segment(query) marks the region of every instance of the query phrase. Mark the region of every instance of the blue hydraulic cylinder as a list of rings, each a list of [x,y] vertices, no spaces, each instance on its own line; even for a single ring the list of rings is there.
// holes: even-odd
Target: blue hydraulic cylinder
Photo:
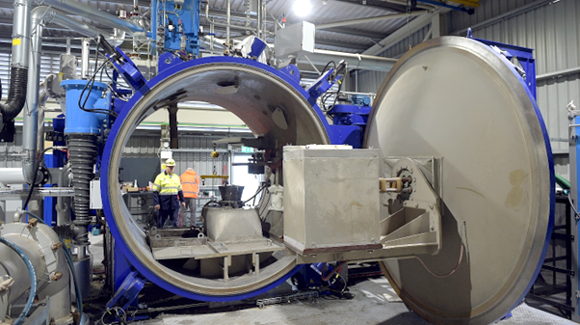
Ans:
[[[108,118],[108,115],[103,113],[100,109],[98,113],[90,111],[95,108],[95,103],[101,98],[103,93],[109,87],[105,84],[100,82],[95,82],[91,86],[85,87],[89,81],[85,80],[66,80],[61,83],[66,92],[66,111],[65,134],[77,133],[88,134],[99,134],[102,126]],[[82,106],[84,108],[79,107],[79,98]]]

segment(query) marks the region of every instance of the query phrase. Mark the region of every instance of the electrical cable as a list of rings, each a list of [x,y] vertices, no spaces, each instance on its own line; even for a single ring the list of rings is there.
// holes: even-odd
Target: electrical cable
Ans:
[[[0,237],[0,241],[7,246],[17,253],[24,262],[28,270],[30,277],[31,286],[29,296],[27,300],[26,304],[19,316],[14,323],[14,325],[20,325],[23,323],[33,304],[36,296],[37,286],[36,273],[30,259],[23,250],[11,241],[1,236]]]
[[[69,269],[73,277],[73,281],[75,288],[75,292],[77,309],[82,316],[83,311],[82,298],[82,294],[80,291],[80,285],[79,285],[74,266],[74,263],[70,251],[63,240],[59,235],[58,237],[60,242],[62,243],[62,247],[65,253],[65,258],[69,267]],[[29,211],[23,211],[20,213],[30,215],[36,218],[40,222],[45,225],[47,225],[44,220],[33,213]]]
[[[333,66],[333,68],[336,68],[336,64],[334,60],[333,62],[332,60],[330,61],[326,64],[324,68],[321,72],[321,75],[325,73],[327,70],[327,69],[330,65],[331,63]]]
[[[342,267],[348,262],[343,262],[336,267],[335,267],[333,271],[331,271],[328,275],[324,276],[322,276],[323,272],[324,273],[326,266],[324,263],[323,270],[321,271],[321,279],[326,282],[329,281],[333,274],[339,272],[339,268],[341,271]]]
[[[244,204],[244,205],[251,200],[257,196],[260,192],[266,188],[266,186],[264,185],[260,187],[254,195],[242,203]]]
[[[434,273],[435,272],[431,271],[421,258],[414,256],[412,257],[419,261],[428,273],[437,278],[445,278],[455,273],[461,264],[463,257],[465,253],[466,246],[463,240],[467,238],[462,238],[465,236],[460,236],[461,242],[460,255],[458,261],[456,265],[451,271],[447,273],[442,275]],[[466,225],[465,220],[462,225],[462,230],[459,232],[462,234],[467,235],[466,230]]]
[[[446,274],[441,275],[436,273],[432,272],[422,260],[422,259],[416,256],[412,257],[419,261],[428,273],[437,278],[444,278],[454,274],[461,264],[465,249],[463,244],[461,244],[460,255],[457,265],[449,272]]]
[[[573,210],[575,214],[575,218],[576,220],[580,219],[580,215],[576,208],[574,203],[573,203],[571,198],[569,194],[567,196],[571,207]]]
[[[105,61],[101,65],[95,72],[92,77],[88,80],[83,89],[79,97],[79,108],[84,111],[92,113],[101,113],[110,115],[117,118],[118,114],[115,112],[110,110],[104,109],[86,109],[85,106],[88,100],[96,79],[96,76],[99,71],[104,68],[107,63],[111,61],[109,59]],[[85,96],[84,102],[82,101],[85,91],[90,88],[89,93]],[[90,83],[90,87],[89,86]]]

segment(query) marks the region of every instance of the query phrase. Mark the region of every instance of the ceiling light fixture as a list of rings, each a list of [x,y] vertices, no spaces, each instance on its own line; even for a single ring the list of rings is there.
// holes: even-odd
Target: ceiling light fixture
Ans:
[[[309,14],[312,8],[312,6],[309,0],[295,0],[293,7],[295,14],[301,17],[303,17]]]

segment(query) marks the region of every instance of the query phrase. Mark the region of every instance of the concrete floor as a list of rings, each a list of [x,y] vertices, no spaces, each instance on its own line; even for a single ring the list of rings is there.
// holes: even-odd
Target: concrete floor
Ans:
[[[311,301],[297,301],[289,303],[267,306],[261,309],[257,307],[232,311],[189,315],[161,314],[154,319],[136,322],[141,325],[168,325],[211,324],[246,325],[293,324],[297,325],[302,324],[314,325],[318,324],[397,325],[426,325],[431,324],[414,313],[409,311],[397,297],[386,279],[382,278],[370,279],[350,287],[351,292],[355,294],[355,298],[351,300],[328,300],[320,297]],[[533,308],[527,305],[523,304],[513,310],[511,318],[498,322],[499,325],[531,324],[536,325],[572,325],[576,323]]]
[[[336,324],[379,325],[428,325],[429,323],[407,309],[397,296],[385,278],[375,278],[366,280],[350,287],[350,291],[356,296],[353,300],[331,299],[321,297],[308,301],[296,301],[288,303],[267,306],[261,309],[256,307],[224,312],[210,312],[206,310],[198,314],[161,314],[154,319],[136,322],[133,324],[146,325],[180,325],[199,324],[208,325],[212,324],[245,325],[293,324],[298,325]],[[530,324],[535,325],[578,325],[573,322],[522,304],[512,311],[513,317],[496,323],[500,325]],[[101,269],[102,251],[101,236],[91,236],[94,269]],[[288,295],[290,289],[289,285],[284,284],[280,291]]]

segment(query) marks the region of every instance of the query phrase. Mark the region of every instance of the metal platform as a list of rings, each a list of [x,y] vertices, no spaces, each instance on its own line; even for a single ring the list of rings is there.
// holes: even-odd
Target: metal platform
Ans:
[[[265,238],[256,240],[242,242],[226,243],[222,242],[216,243],[208,241],[207,237],[187,237],[194,236],[194,232],[190,229],[178,228],[172,229],[154,229],[148,233],[148,238],[154,258],[157,260],[163,260],[192,258],[198,260],[216,258],[231,258],[232,256],[247,255],[251,255],[263,253],[271,253],[277,251],[284,250],[285,248],[269,239]]]

